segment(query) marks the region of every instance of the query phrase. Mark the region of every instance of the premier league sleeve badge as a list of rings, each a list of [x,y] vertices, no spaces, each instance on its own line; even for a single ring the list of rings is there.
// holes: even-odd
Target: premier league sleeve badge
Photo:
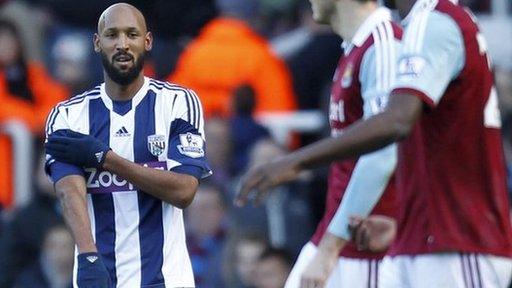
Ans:
[[[199,135],[193,134],[189,132],[189,133],[179,135],[180,143],[177,147],[180,153],[186,156],[193,158],[200,158],[205,156],[204,148],[204,142],[203,138]]]

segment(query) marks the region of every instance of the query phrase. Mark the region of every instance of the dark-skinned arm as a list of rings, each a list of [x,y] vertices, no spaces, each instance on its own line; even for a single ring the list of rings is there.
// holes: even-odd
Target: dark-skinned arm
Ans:
[[[108,151],[103,166],[104,169],[125,179],[145,192],[161,200],[179,208],[183,209],[190,205],[195,195],[199,182],[196,177],[185,174],[177,173],[170,171],[160,170],[142,166],[136,163],[127,160],[121,157],[112,151]]]
[[[414,95],[401,92],[391,94],[386,110],[366,120],[361,120],[348,127],[341,136],[324,139],[305,147],[267,164],[252,169],[242,177],[241,187],[236,199],[236,205],[243,206],[253,196],[258,199],[273,187],[295,179],[302,170],[314,168],[338,160],[353,158],[378,150],[394,142],[400,141],[408,136],[420,116],[423,109],[423,103],[421,99]]]
[[[79,253],[97,252],[97,249],[94,243],[91,230],[91,226],[87,208],[86,191],[86,185],[84,177],[79,175],[70,175],[62,178],[55,183],[55,191],[60,200],[64,218],[71,232],[77,246]]]
[[[334,138],[330,138],[323,140],[299,150],[289,156],[297,159],[297,165],[302,169],[307,169],[312,168],[338,160],[356,157],[382,148],[394,142],[400,141],[408,136],[422,111],[423,103],[419,97],[407,94],[401,93],[391,95],[388,105],[385,111],[366,120],[359,121],[349,127],[341,136]]]

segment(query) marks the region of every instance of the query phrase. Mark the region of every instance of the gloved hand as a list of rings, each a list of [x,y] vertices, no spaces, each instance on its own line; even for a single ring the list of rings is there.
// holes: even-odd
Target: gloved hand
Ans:
[[[78,264],[77,279],[77,284],[79,288],[111,288],[111,280],[108,272],[100,256],[97,252],[91,252],[89,253],[83,253],[78,255],[77,260]]]
[[[45,144],[46,153],[49,154],[59,161],[75,165],[80,167],[93,168],[101,168],[105,159],[107,153],[110,149],[108,146],[92,136],[83,134],[67,129],[65,130],[57,130],[48,137],[48,140]]]

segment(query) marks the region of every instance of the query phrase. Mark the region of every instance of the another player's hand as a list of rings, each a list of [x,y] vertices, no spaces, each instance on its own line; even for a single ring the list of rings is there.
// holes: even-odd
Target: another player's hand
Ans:
[[[66,129],[64,130],[57,130],[48,137],[48,141],[45,143],[46,153],[54,157],[56,160],[68,163],[81,167],[86,167],[101,168],[106,157],[107,152],[111,149],[107,145],[92,136]]]
[[[78,255],[77,260],[78,265],[77,274],[77,284],[79,288],[109,288],[112,286],[110,277],[108,272],[99,254],[94,252],[89,253],[83,253]]]
[[[256,205],[260,202],[268,192],[272,188],[281,184],[294,180],[298,177],[300,170],[295,160],[288,157],[283,157],[263,165],[258,166],[251,169],[242,177],[239,190],[235,200],[235,204],[240,207],[245,205],[250,198],[254,197]]]
[[[337,263],[338,259],[338,253],[332,253],[322,250],[318,250],[313,259],[311,260],[302,274],[300,288],[320,288],[325,286],[328,279],[335,267]]]
[[[387,250],[394,240],[397,232],[396,221],[392,218],[380,215],[372,215],[367,218],[351,217],[350,222],[350,226],[352,230],[352,234],[353,240],[359,250],[367,250],[373,252],[382,252]]]

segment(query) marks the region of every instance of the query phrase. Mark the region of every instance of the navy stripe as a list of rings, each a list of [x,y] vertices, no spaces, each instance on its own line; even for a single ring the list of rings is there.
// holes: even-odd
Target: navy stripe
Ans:
[[[152,79],[151,78],[150,83],[168,88],[175,86],[178,86],[176,85],[172,85],[169,83],[163,81],[155,80],[157,79]]]
[[[199,123],[200,116],[199,111],[199,103],[194,99],[194,95],[189,90],[179,86],[154,80],[150,80],[150,86],[153,86],[159,89],[165,88],[172,91],[180,91],[184,93],[186,98],[187,106],[187,121],[199,130]],[[176,97],[173,101],[173,108],[175,103]]]
[[[467,288],[468,288],[468,284],[466,270],[465,266],[464,255],[461,253],[459,254],[461,263],[462,270],[462,274],[464,282],[464,286]]]
[[[162,272],[164,235],[163,230],[162,201],[140,190],[138,193],[139,217],[139,236],[141,260],[141,286],[160,284],[164,284],[164,278]],[[149,90],[143,100],[137,106],[135,113],[134,152],[134,159],[137,163],[158,161],[157,157],[151,154],[147,146],[147,140],[148,136],[155,134],[155,112],[154,114],[156,96],[155,91]]]
[[[197,102],[198,108],[198,114],[199,114],[198,118],[198,122],[197,129],[200,130],[201,130],[202,126],[203,128],[204,126],[203,112],[201,103],[199,97],[194,91],[190,90],[193,96],[194,95],[195,97]]]
[[[187,95],[190,100],[191,104],[191,106],[192,112],[191,110],[192,115],[190,116],[193,118],[188,121],[191,123],[196,129],[197,127],[197,112],[195,100],[193,96],[187,91]]]
[[[368,276],[367,285],[368,283],[367,287],[370,288],[371,288],[372,272],[372,264],[371,260],[369,261],[368,262]]]
[[[115,215],[113,197],[111,193],[100,193],[98,194],[91,194],[95,218],[95,226],[96,246],[109,272],[112,283],[112,287],[116,287],[117,283],[116,271],[115,242],[116,237],[115,226]],[[89,133],[109,146],[110,122],[110,112],[105,106],[101,98],[90,100],[89,109]]]
[[[161,90],[163,88],[165,88],[169,90],[177,90],[185,92],[187,91],[187,89],[183,87],[178,85],[172,84],[166,82],[158,81],[153,79],[151,80],[150,81],[150,85],[151,85]]]
[[[58,115],[58,107],[54,107],[50,113],[47,119],[45,131],[46,135],[46,137],[48,137],[50,129],[51,123],[55,120],[50,120],[55,116],[53,115],[57,113]]]
[[[186,94],[185,96],[187,107],[187,121],[191,124],[193,125],[191,118],[190,101],[188,96]]]
[[[164,89],[175,92],[178,91],[184,92],[186,94],[188,93],[187,90],[179,86],[161,86],[157,84],[153,83],[150,82],[149,87],[152,87],[157,89],[158,90],[162,90]]]
[[[196,117],[197,123],[196,128],[199,130],[201,126],[202,114],[202,109],[200,101],[198,96],[194,91],[189,89],[188,91],[192,96],[196,104],[197,114],[197,119]]]
[[[177,98],[177,94],[174,94],[174,98],[172,104],[172,109],[174,109],[175,105],[175,103],[178,97]]]
[[[481,288],[483,287],[483,283],[481,275],[479,262],[478,257],[478,255],[474,254],[473,255],[475,259],[476,268],[478,280],[479,286]]]
[[[475,287],[473,276],[473,271],[471,262],[469,256],[469,254],[465,254],[465,257],[464,257],[467,262],[469,270],[470,279],[471,285],[472,288],[476,288]]]
[[[88,94],[80,97],[80,98],[73,99],[68,101],[61,104],[61,106],[65,107],[81,103],[82,102],[87,98],[92,96],[96,96],[100,95],[100,92],[96,92],[94,93]]]
[[[374,260],[376,261],[375,268],[376,268],[375,275],[375,288],[378,288],[378,282],[379,282],[378,278],[379,274],[379,270],[380,260]]]
[[[54,131],[53,128],[56,119],[58,114],[59,114],[59,108],[61,107],[65,107],[81,103],[88,96],[93,96],[98,95],[101,93],[99,91],[93,90],[74,97],[66,101],[61,102],[53,109],[48,118],[45,131],[47,135],[48,134]]]
[[[163,85],[151,82],[150,81],[149,86],[151,86],[158,89],[158,90],[162,90],[164,89],[172,91],[181,91],[185,92],[186,90],[186,89],[180,86],[177,86]]]
[[[162,90],[163,88],[163,86],[158,86],[157,84],[153,83],[150,82],[149,86],[151,87],[152,86],[158,89],[158,90]]]

